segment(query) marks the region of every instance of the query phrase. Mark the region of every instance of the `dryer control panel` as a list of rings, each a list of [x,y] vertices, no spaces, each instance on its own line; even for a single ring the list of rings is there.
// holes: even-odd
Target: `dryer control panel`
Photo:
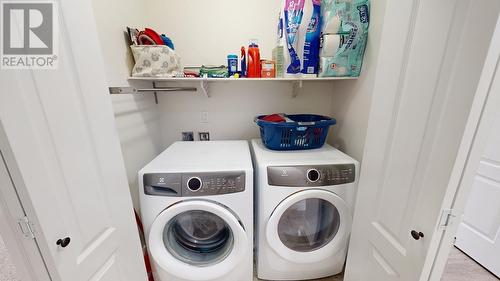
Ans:
[[[354,182],[356,173],[354,164],[336,164],[334,165],[300,166],[273,166],[267,167],[268,179],[268,184],[274,186],[301,187],[312,186],[310,187],[327,186],[345,184]]]
[[[245,191],[245,171],[229,171],[227,172],[199,173],[157,173],[145,174],[143,178],[144,189],[144,193],[149,195],[160,196],[187,197],[188,196],[206,196],[226,194]]]

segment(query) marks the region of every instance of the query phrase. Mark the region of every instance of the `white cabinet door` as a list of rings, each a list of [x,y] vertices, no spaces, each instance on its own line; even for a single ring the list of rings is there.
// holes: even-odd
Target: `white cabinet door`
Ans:
[[[447,187],[478,81],[498,14],[499,1],[435,1],[431,0],[409,1],[388,0],[373,95],[373,99],[362,165],[351,240],[345,277],[345,281],[419,281],[433,235],[438,231],[437,225],[441,212],[441,206]],[[485,33],[477,33],[478,28]]]
[[[495,128],[498,128],[493,131],[478,167],[463,217],[456,236],[457,239],[455,245],[483,266],[500,278],[500,168],[500,120],[497,120]]]
[[[69,281],[106,280],[113,281],[128,280],[139,281],[147,279],[118,137],[115,127],[111,103],[105,82],[105,74],[92,12],[91,0],[60,1],[59,66],[57,70],[2,70],[0,74],[0,120],[3,126],[11,155],[6,157],[9,170],[15,170],[13,181],[21,196],[22,203],[32,210],[35,233],[52,279]],[[70,237],[70,243],[65,247],[55,244],[58,240]]]

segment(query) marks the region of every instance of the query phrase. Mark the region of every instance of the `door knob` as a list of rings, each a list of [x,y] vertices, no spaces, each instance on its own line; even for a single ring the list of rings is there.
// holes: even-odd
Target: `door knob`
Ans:
[[[420,240],[419,239],[424,237],[424,233],[415,231],[416,230],[412,230],[411,232],[411,236],[416,240]]]
[[[65,247],[69,245],[71,241],[70,237],[65,237],[67,238],[59,239],[56,241],[56,244],[59,245],[64,248]]]

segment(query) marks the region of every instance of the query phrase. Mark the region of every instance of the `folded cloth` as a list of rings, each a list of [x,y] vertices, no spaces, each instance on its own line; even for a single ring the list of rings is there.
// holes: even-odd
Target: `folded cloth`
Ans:
[[[270,114],[272,115],[268,115],[262,118],[262,120],[270,122],[286,122],[286,119],[280,114]]]
[[[146,30],[139,32],[138,40],[139,45],[165,45],[164,41],[162,39],[158,33],[152,29],[148,28],[144,28]]]

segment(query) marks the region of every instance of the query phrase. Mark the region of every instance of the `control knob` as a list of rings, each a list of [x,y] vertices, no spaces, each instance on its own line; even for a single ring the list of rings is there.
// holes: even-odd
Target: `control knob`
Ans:
[[[200,178],[198,177],[192,177],[188,180],[187,185],[188,189],[194,192],[198,191],[202,186],[202,182]]]
[[[320,178],[320,172],[318,170],[314,169],[311,169],[307,171],[307,177],[308,181],[313,183],[318,181]]]

